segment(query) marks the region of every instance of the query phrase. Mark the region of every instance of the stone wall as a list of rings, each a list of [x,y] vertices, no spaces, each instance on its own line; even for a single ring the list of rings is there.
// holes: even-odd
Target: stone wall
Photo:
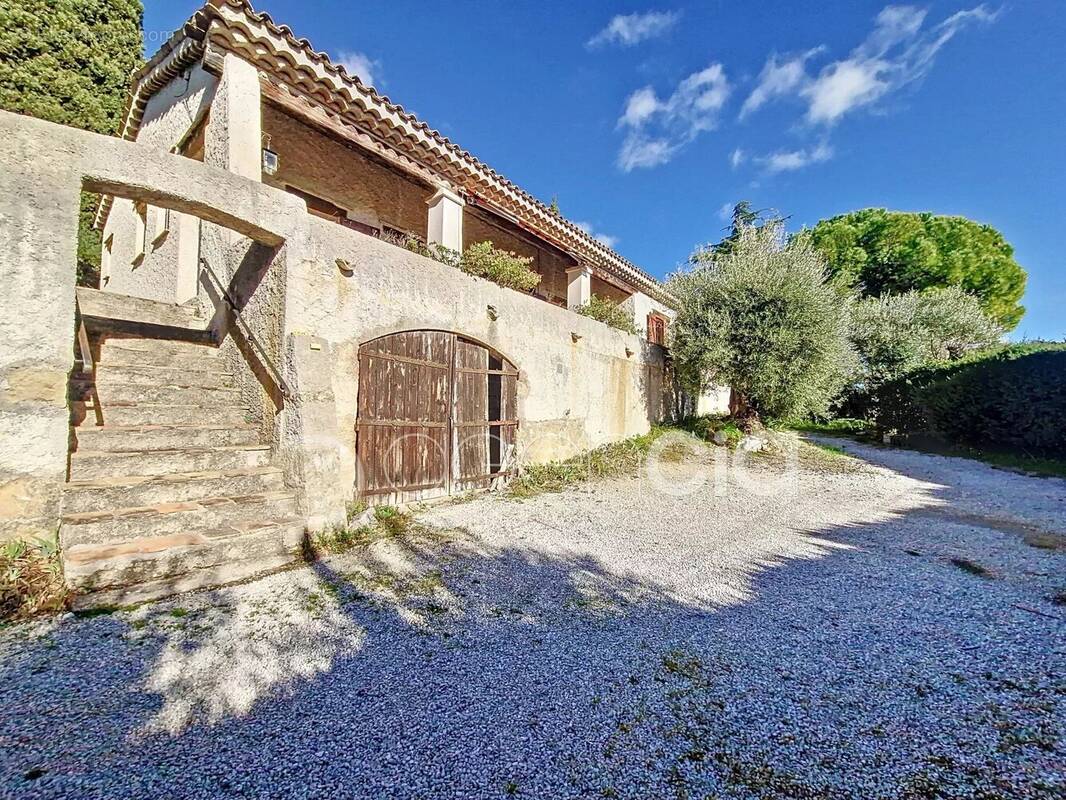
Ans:
[[[7,190],[0,199],[0,289],[6,302],[0,318],[0,539],[53,535],[59,524],[61,491],[67,472],[69,425],[66,385],[74,361],[76,252],[79,198],[81,189],[119,196],[195,216],[246,236],[272,252],[284,243],[299,248],[307,215],[303,201],[232,174],[141,144],[80,131],[0,111],[0,169]],[[286,248],[275,257],[288,257]]]
[[[456,332],[495,348],[521,370],[518,393],[520,458],[536,462],[568,457],[591,447],[645,432],[666,414],[664,351],[642,340],[527,295],[504,288],[327,221],[310,218],[310,237],[304,261],[288,264],[285,325],[297,357],[331,365],[329,394],[318,393],[312,415],[319,427],[333,429],[336,438],[322,448],[334,450],[336,480],[349,498],[355,487],[354,433],[359,385],[357,352],[360,343],[400,330],[435,329]]]

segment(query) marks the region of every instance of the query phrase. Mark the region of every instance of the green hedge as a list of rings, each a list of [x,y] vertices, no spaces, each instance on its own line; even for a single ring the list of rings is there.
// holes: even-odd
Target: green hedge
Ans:
[[[949,442],[984,449],[1050,456],[1066,456],[1066,344],[1046,343],[1028,343],[1005,346],[952,363],[921,368],[881,387],[877,397],[875,419],[878,429],[906,433],[931,432]]]

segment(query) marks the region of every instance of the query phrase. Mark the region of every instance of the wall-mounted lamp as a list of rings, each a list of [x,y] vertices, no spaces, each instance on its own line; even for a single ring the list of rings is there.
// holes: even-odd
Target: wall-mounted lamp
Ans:
[[[269,175],[275,175],[279,167],[279,157],[277,153],[271,149],[271,138],[269,134],[263,134],[264,144],[262,151],[262,167],[264,172]]]
[[[625,352],[628,359],[634,355],[634,351],[630,348],[626,347],[628,348],[625,348]]]
[[[487,305],[487,313],[490,320],[494,322],[498,320],[499,314],[497,308],[493,305]]]
[[[571,332],[572,342],[576,343],[583,338],[583,335],[576,332]]]
[[[349,262],[341,258],[336,258],[335,263],[340,272],[346,276],[350,276],[354,273],[354,269]]]
[[[277,153],[265,147],[262,152],[262,167],[264,172],[268,175],[275,175],[279,167],[279,157]]]

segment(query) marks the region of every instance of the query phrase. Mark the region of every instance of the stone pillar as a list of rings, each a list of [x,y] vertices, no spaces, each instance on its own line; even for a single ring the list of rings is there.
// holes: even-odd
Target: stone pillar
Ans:
[[[262,139],[261,94],[258,72],[255,66],[228,52],[223,59],[222,75],[211,105],[209,122],[205,134],[205,163],[223,168],[242,176],[258,181],[262,180]]]
[[[426,202],[429,207],[427,243],[440,245],[458,252],[463,251],[463,209],[465,204],[461,197],[449,190],[441,188]]]
[[[298,502],[308,530],[315,531],[346,522],[346,497],[339,478],[342,444],[338,439],[339,434],[332,380],[333,355],[328,340],[313,336],[290,334],[287,338],[284,373],[292,391],[292,397],[286,402],[279,442],[278,457],[285,470],[287,484],[298,488]]]
[[[172,211],[172,218],[176,218],[177,246],[177,255],[175,291],[175,302],[181,304],[197,296],[198,286],[200,239],[201,222],[195,216]]]
[[[80,180],[71,173],[69,155],[54,156],[55,143],[47,136],[6,137],[0,149],[0,170],[5,188],[0,197],[0,284],[3,288],[3,310],[0,314],[0,541],[54,536],[59,523],[62,486],[66,478],[69,426],[67,379],[73,364],[75,325],[75,292]]]
[[[580,265],[566,271],[568,283],[567,288],[567,303],[569,308],[578,308],[588,303],[591,297],[591,285],[592,269],[586,265]]]

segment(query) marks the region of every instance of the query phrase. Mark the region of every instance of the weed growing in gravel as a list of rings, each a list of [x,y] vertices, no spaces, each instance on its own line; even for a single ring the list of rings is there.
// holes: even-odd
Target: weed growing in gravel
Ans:
[[[699,658],[688,654],[681,650],[672,650],[663,655],[661,660],[664,670],[669,673],[690,680],[696,680],[701,678],[703,673],[703,666]]]
[[[982,577],[989,578],[993,577],[992,573],[986,568],[972,560],[960,557],[954,557],[950,559],[950,563],[956,567],[969,573]]]
[[[30,617],[41,613],[62,611],[69,606],[70,594],[64,582],[59,557],[57,539],[40,539],[33,542],[27,542],[19,540],[6,542],[0,548],[0,621],[10,621]]]
[[[720,444],[732,449],[736,447],[740,440],[744,437],[744,433],[734,420],[728,417],[712,415],[686,418],[679,423],[677,427],[692,434],[703,440]]]
[[[356,547],[365,546],[379,539],[396,537],[405,533],[411,528],[413,521],[411,516],[391,506],[379,506],[374,509],[374,520],[372,524],[353,527],[348,525],[336,526],[308,536],[305,542],[305,555],[310,561],[324,554],[333,554],[346,552]]]
[[[1034,548],[1058,551],[1062,550],[1066,550],[1066,538],[1060,534],[1048,532],[1039,532],[1033,531],[1024,534],[1023,539],[1026,544]]]
[[[524,466],[518,477],[510,485],[509,490],[512,497],[522,499],[546,492],[558,492],[591,480],[635,474],[643,463],[653,443],[669,429],[655,426],[649,433],[599,447],[565,460]]]
[[[367,504],[362,500],[346,503],[346,515],[349,525],[367,509]]]

